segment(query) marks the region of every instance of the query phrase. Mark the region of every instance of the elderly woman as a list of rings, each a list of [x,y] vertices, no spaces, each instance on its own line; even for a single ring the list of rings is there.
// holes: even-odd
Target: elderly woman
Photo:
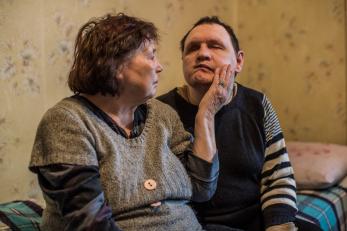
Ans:
[[[196,120],[196,137],[192,145],[191,137],[184,129],[176,113],[168,106],[152,98],[155,94],[158,82],[158,74],[163,70],[156,56],[157,30],[154,24],[121,14],[88,21],[80,30],[77,37],[73,64],[68,81],[69,87],[76,94],[61,101],[46,112],[39,125],[31,157],[30,170],[36,173],[46,202],[46,207],[43,214],[42,230],[190,230],[202,230],[191,208],[187,204],[188,200],[199,201],[207,200],[214,194],[219,169],[214,137],[214,116],[230,94],[230,67],[215,72],[215,82],[202,102]]]

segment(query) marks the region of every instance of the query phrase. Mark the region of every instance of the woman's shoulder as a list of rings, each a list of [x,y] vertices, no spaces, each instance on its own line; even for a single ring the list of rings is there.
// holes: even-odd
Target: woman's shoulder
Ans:
[[[154,99],[151,99],[147,102],[149,107],[149,110],[151,110],[158,114],[166,116],[175,116],[176,112],[171,106],[165,103],[164,103],[157,99],[153,98]]]
[[[74,118],[81,117],[81,114],[85,114],[86,113],[86,109],[84,105],[77,99],[73,97],[67,97],[65,98],[64,98],[58,102],[44,113],[42,120],[70,120]]]
[[[168,125],[171,124],[177,124],[180,119],[176,111],[169,105],[160,101],[157,99],[150,99],[147,103],[149,111],[148,115],[157,122],[163,122]]]

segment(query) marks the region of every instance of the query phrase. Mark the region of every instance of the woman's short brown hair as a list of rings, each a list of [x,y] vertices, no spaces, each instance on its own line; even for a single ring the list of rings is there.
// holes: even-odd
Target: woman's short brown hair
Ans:
[[[109,94],[113,96],[119,95],[119,86],[116,75],[119,68],[145,41],[158,41],[158,36],[157,29],[153,23],[147,22],[134,17],[128,16],[122,13],[120,13],[114,16],[108,15],[107,16],[91,20],[81,27],[79,31],[76,39],[74,55],[74,62],[68,78],[68,84],[70,89],[75,93],[84,93],[93,95],[100,93],[104,95]]]

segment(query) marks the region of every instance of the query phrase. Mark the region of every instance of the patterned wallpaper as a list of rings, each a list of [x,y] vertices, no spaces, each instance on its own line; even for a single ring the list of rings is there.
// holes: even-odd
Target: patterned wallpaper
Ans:
[[[331,142],[343,144],[347,143],[347,133],[346,56],[346,33],[345,0],[333,0],[329,1],[323,0],[294,0],[289,2],[284,0],[246,0],[239,2],[238,9],[237,26],[242,46],[245,51],[245,66],[240,81],[248,85],[266,92],[275,106],[287,139],[305,141],[318,141]]]
[[[288,140],[319,141],[347,144],[347,131],[346,112],[347,108],[346,57],[346,37],[345,0],[218,0],[142,0],[0,0],[0,167],[2,187],[0,195],[0,203],[11,200],[32,198],[42,200],[34,175],[27,170],[32,145],[37,125],[43,113],[60,99],[71,94],[66,86],[66,78],[72,62],[73,44],[78,28],[91,17],[101,16],[107,13],[123,12],[152,21],[159,27],[161,35],[159,58],[164,67],[158,92],[159,94],[183,83],[179,47],[179,40],[197,19],[205,15],[217,15],[233,25],[246,55],[244,70],[237,78],[241,83],[266,92],[277,110],[285,134]]]
[[[66,86],[66,78],[72,62],[74,40],[80,26],[91,18],[104,15],[110,13],[123,12],[152,21],[159,27],[161,35],[161,44],[159,48],[159,56],[165,70],[162,75],[159,92],[163,92],[178,84],[182,84],[183,80],[176,69],[180,67],[180,56],[178,48],[178,42],[187,28],[196,20],[204,15],[217,14],[221,16],[227,14],[229,5],[226,0],[217,2],[210,0],[197,1],[179,0],[151,0],[147,1],[129,0],[66,0],[57,1],[49,0],[0,0],[0,132],[0,181],[2,185],[0,196],[0,203],[11,200],[32,198],[42,200],[35,177],[27,169],[36,128],[41,117],[46,110],[62,98],[71,94]]]

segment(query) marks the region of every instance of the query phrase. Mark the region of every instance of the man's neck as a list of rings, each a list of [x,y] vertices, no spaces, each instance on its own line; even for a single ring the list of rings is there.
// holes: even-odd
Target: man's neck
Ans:
[[[194,105],[199,105],[200,102],[209,88],[209,86],[195,87],[194,88],[188,85],[187,84],[186,91],[187,97],[189,102]]]
[[[207,90],[206,91],[201,89],[202,90],[197,90],[187,85],[183,85],[182,87],[179,87],[177,91],[179,95],[185,99],[185,100],[191,104],[198,106],[200,102],[202,98],[206,92]]]

